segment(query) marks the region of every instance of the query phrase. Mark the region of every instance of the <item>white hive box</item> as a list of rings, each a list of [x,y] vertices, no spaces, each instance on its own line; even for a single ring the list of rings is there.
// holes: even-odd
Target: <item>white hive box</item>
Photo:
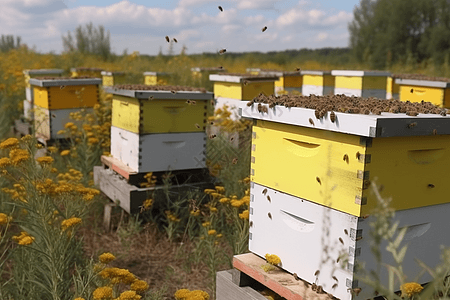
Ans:
[[[338,70],[332,70],[331,75],[335,76],[335,95],[342,94],[350,97],[354,96],[366,98],[375,97],[382,99],[386,99],[387,87],[387,78],[392,75],[390,72],[378,71],[360,71]]]
[[[368,223],[373,221],[373,217],[360,218],[296,197],[292,196],[252,182],[251,187],[250,218],[251,225],[250,230],[249,250],[263,258],[266,253],[275,254],[281,258],[282,268],[311,283],[315,282],[327,292],[342,300],[367,299],[374,296],[374,290],[355,278],[354,266],[365,264],[365,271],[376,270],[376,262],[371,251],[370,227]],[[399,221],[399,229],[407,227],[406,235],[399,248],[409,245],[402,265],[408,281],[413,281],[422,269],[416,262],[415,258],[422,260],[426,265],[432,268],[436,267],[440,261],[440,245],[450,246],[450,235],[441,234],[449,225],[450,203],[397,211],[393,221]],[[387,243],[383,242],[380,249],[383,263],[395,265],[392,254],[386,250]],[[343,269],[337,261],[340,251],[349,254],[348,264]],[[380,276],[382,285],[388,286],[388,276],[386,268],[382,268]],[[427,273],[416,281],[421,284],[431,281],[432,277]],[[361,288],[361,294],[352,297],[348,289]],[[319,269],[320,273],[316,279],[315,273]],[[332,289],[334,283],[339,283],[336,288]],[[266,195],[263,194],[264,189],[268,189]],[[338,281],[334,280],[332,276],[336,277]]]
[[[333,95],[335,86],[334,80],[336,79],[331,75],[331,71],[309,70],[302,70],[301,73],[303,76],[302,94],[305,96],[315,95],[320,96],[329,95],[329,94]]]
[[[206,134],[202,132],[174,133],[142,134],[135,133],[113,126],[111,128],[111,155],[120,160],[134,171],[138,173],[154,172],[175,170],[196,169],[205,168],[205,154]]]

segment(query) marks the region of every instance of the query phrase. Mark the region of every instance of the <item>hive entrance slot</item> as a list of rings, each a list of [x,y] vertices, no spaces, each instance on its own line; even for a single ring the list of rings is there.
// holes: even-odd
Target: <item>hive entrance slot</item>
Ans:
[[[444,153],[444,148],[440,148],[438,149],[427,149],[409,150],[408,153],[408,158],[418,164],[429,164],[433,163],[442,157]]]
[[[284,141],[286,141],[286,149],[296,155],[305,157],[309,157],[314,155],[317,154],[320,148],[320,144],[312,143],[286,138],[284,138]]]

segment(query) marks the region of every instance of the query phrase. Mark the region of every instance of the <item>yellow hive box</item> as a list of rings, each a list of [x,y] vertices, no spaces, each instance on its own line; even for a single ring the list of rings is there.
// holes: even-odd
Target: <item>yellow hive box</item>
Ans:
[[[314,95],[320,96],[329,95],[334,95],[335,81],[335,77],[331,75],[331,71],[309,70],[302,70],[301,73],[303,76],[302,94],[305,96]]]
[[[193,67],[195,68],[191,68],[192,76],[195,78],[199,79],[203,77],[204,76],[208,77],[210,74],[215,74],[219,73],[226,72],[226,70],[222,68],[211,68]]]
[[[86,76],[91,77],[100,78],[102,77],[101,73],[103,70],[99,68],[77,67],[79,68],[72,68],[70,69],[71,73],[71,77],[82,77]]]
[[[103,71],[101,72],[102,78],[102,85],[105,86],[113,86],[119,84],[124,84],[125,82],[126,77],[124,72],[111,72]]]
[[[450,108],[450,82],[438,81],[429,80],[423,79],[419,80],[417,79],[408,79],[396,78],[394,82],[400,86],[400,101],[421,102],[421,101],[430,102],[441,107]]]
[[[391,76],[387,77],[387,88],[386,99],[399,99],[399,94],[400,86],[396,83],[395,82],[395,76]]]
[[[33,100],[33,94],[29,81],[31,78],[42,77],[61,77],[64,71],[65,70],[59,69],[34,69],[32,70],[25,70],[23,71],[25,79],[26,95],[26,100],[30,101],[32,106]]]
[[[191,91],[178,91],[174,94],[169,90],[117,90],[110,88],[105,88],[106,92],[113,94],[112,107],[112,126],[126,130],[131,132],[140,134],[161,133],[188,132],[204,132],[207,119],[207,111],[214,97],[213,93],[209,92]],[[187,103],[189,101],[195,101],[195,105]]]
[[[169,82],[170,78],[170,74],[161,72],[144,72],[144,84],[147,85],[167,85]]]
[[[296,91],[302,94],[302,85],[303,83],[302,78],[302,74],[298,71],[290,72],[286,71],[266,70],[261,70],[259,74],[263,75],[267,75],[276,76],[279,78],[275,83],[275,94],[277,95],[283,91],[289,92]]]
[[[335,94],[343,94],[350,97],[354,96],[366,98],[371,97],[376,97],[380,99],[386,99],[387,85],[387,77],[391,76],[391,72],[377,71],[359,71],[337,70],[332,70],[331,75],[335,76]]]
[[[304,108],[277,106],[266,114],[259,113],[256,106],[246,108],[243,102],[240,110],[242,117],[257,119],[253,130],[251,177],[253,182],[359,217],[371,213],[377,201],[368,186],[372,180],[383,186],[383,196],[392,197],[392,207],[397,210],[401,210],[449,202],[447,195],[447,173],[450,166],[450,116],[420,114],[415,117],[397,114],[384,113],[377,115],[348,114],[335,112],[336,122],[331,122],[329,115],[322,119],[316,119],[314,110]],[[313,126],[309,120],[313,120]]]
[[[259,68],[247,68],[246,71],[246,73],[248,73],[252,75],[258,75],[260,73],[261,69]]]
[[[224,98],[240,100],[250,100],[262,93],[269,95],[274,94],[274,82],[279,78],[276,76],[264,76],[245,74],[211,74],[209,77],[210,81],[214,82],[214,94],[216,98],[222,97]]]

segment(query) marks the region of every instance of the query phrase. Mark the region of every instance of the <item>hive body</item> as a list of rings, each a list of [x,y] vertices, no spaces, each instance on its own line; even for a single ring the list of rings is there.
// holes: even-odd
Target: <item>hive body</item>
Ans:
[[[320,96],[329,95],[333,95],[334,93],[335,81],[335,77],[331,75],[331,71],[311,71],[305,70],[300,72],[303,76],[302,94],[305,96],[314,95]]]
[[[389,72],[373,71],[350,71],[332,70],[331,75],[335,76],[335,95],[342,94],[349,96],[354,96],[366,98],[373,97],[382,99],[386,99],[387,87],[387,78],[391,75]]]
[[[119,84],[124,84],[125,82],[126,77],[124,72],[111,72],[103,71],[101,72],[102,78],[102,82],[103,86],[113,86]]]
[[[388,77],[387,78],[387,86],[386,99],[399,99],[399,94],[400,86],[396,83],[395,82],[395,78],[391,76],[390,76]]]
[[[287,93],[296,91],[298,94],[302,94],[302,74],[299,72],[274,71],[272,70],[261,70],[258,74],[265,75],[277,76],[279,79],[275,81],[274,86],[275,84],[275,94],[279,95],[284,92],[282,91],[289,92]]]
[[[450,107],[450,83],[446,82],[427,80],[406,79],[398,78],[394,82],[400,86],[400,100],[402,101],[419,102],[423,101],[432,103],[438,106],[448,108]]]
[[[147,85],[167,85],[170,79],[170,74],[161,72],[144,72],[144,84]]]
[[[88,76],[86,77],[102,78],[102,74],[101,74],[103,70],[99,68],[77,67],[79,68],[72,68],[70,69],[71,73],[71,77],[83,77]]]

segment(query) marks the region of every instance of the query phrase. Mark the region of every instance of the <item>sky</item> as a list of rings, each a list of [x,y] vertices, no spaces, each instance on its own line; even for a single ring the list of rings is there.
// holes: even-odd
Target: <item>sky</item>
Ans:
[[[136,50],[142,54],[157,55],[161,48],[164,54],[168,52],[168,44],[165,40],[166,35],[179,41],[174,44],[174,53],[179,53],[184,44],[187,48],[187,54],[214,52],[224,48],[229,52],[238,52],[257,51],[264,52],[290,49],[334,47],[347,47],[349,39],[348,23],[352,21],[354,7],[359,4],[359,0],[181,0],[147,0],[0,0],[0,34],[22,36],[22,42],[42,53],[50,52],[61,53],[63,49],[61,36],[73,31],[80,25],[84,25],[92,21],[95,27],[102,24],[110,33],[111,46],[114,53],[121,54],[126,48],[129,54]],[[223,8],[223,13],[218,9],[219,5]],[[260,29],[267,26],[265,33]]]

